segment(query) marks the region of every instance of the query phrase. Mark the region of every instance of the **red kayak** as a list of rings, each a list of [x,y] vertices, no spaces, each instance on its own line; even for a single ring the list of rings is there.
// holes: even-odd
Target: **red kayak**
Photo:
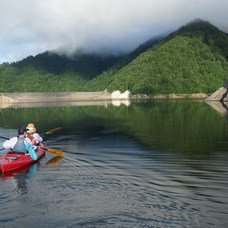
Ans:
[[[43,149],[39,149],[36,151],[38,158],[36,161],[31,158],[30,155],[26,154],[21,154],[10,151],[6,153],[2,156],[0,158],[0,172],[3,173],[13,170],[18,169],[27,165],[28,165],[32,164],[36,162],[45,155],[45,151]]]

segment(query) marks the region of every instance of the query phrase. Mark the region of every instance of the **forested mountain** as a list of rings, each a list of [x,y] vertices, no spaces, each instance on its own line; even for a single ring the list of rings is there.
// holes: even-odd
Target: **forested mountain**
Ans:
[[[22,70],[30,67],[36,70],[45,71],[52,74],[59,75],[66,73],[71,73],[82,77],[86,79],[90,79],[96,76],[109,68],[118,61],[122,57],[110,55],[102,55],[92,54],[78,53],[73,56],[67,57],[69,56],[57,54],[52,52],[45,52],[34,57],[30,56],[19,62],[11,64],[21,69]]]
[[[129,89],[135,93],[146,93],[150,94],[167,93],[187,93],[202,92],[211,93],[223,85],[225,79],[228,78],[228,34],[221,31],[217,28],[209,23],[201,20],[197,20],[183,27],[171,34],[161,41],[152,46],[128,64],[117,70],[113,67],[108,71],[95,78],[86,84],[86,88],[90,90],[102,90],[106,88],[111,91],[118,89],[122,91]]]
[[[28,57],[21,61],[10,64],[0,64],[1,92],[8,92],[56,91],[97,91],[107,89],[111,91],[118,89],[122,91],[129,89],[134,93],[146,93],[150,94],[167,93],[183,93],[204,92],[209,93],[213,92],[223,84],[228,75],[228,35],[209,23],[201,20],[197,20],[180,28],[163,39],[154,39],[147,42],[128,55],[124,56],[104,56],[84,54],[78,54],[70,58],[48,52],[32,57]]]
[[[0,65],[1,89],[2,92],[27,92],[64,91],[77,91],[88,81],[109,68],[119,60],[122,56],[87,54],[79,53],[70,57],[50,52],[45,52],[34,57],[30,56],[20,61],[11,64],[5,63]]]

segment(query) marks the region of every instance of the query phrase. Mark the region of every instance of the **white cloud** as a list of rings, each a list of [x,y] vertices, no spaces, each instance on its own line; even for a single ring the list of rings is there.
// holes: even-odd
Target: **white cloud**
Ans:
[[[69,53],[79,48],[88,49],[93,51],[105,49],[108,51],[128,51],[134,48],[146,40],[161,33],[174,29],[196,18],[201,18],[221,27],[228,27],[228,0],[122,0],[22,0],[0,0],[0,62],[7,61],[13,61],[48,50],[63,48]]]

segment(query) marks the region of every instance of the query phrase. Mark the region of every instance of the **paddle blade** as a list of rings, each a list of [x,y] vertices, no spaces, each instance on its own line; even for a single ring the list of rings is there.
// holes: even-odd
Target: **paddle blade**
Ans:
[[[62,129],[61,127],[57,127],[59,128],[55,128],[49,131],[45,132],[45,134],[49,134],[55,131]]]
[[[52,153],[58,155],[63,155],[64,153],[65,152],[55,149],[45,149],[47,152]]]

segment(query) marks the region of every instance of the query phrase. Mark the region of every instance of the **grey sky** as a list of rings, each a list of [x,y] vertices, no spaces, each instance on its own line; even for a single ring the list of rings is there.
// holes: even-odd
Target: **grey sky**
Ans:
[[[82,49],[89,51],[124,52],[132,50],[148,39],[175,29],[187,23],[196,18],[207,20],[217,26],[224,28],[228,28],[228,0],[0,0],[0,62],[9,62],[19,60],[29,55],[35,55],[43,52],[47,50],[54,50],[58,49],[69,54],[78,49]]]

